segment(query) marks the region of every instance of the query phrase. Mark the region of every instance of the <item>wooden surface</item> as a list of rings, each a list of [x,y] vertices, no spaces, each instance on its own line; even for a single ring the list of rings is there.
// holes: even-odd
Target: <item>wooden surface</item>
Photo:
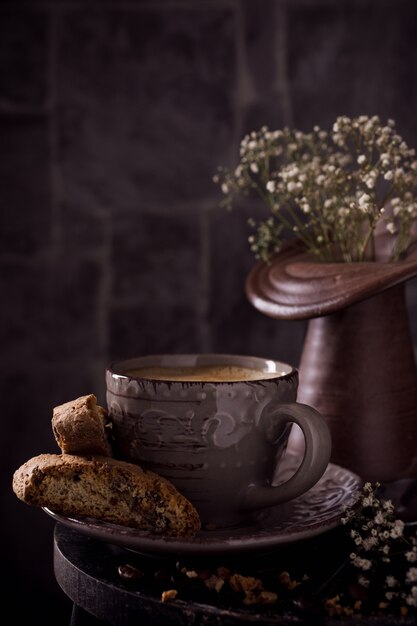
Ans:
[[[392,615],[333,618],[323,610],[323,598],[332,597],[347,588],[339,569],[351,549],[351,543],[347,544],[342,526],[310,540],[300,542],[278,550],[252,555],[250,559],[243,555],[230,561],[226,559],[199,559],[189,562],[148,557],[86,537],[61,525],[57,525],[54,538],[54,561],[56,578],[62,589],[82,610],[75,612],[71,626],[90,626],[88,615],[92,615],[91,626],[97,625],[97,618],[115,626],[237,626],[244,624],[264,624],[280,626],[378,626],[415,625],[415,617],[406,618]],[[282,589],[276,606],[259,605],[245,606],[240,595],[206,590],[201,580],[189,578],[180,573],[182,565],[199,570],[213,568],[220,565],[227,566],[232,570],[276,581],[279,573],[285,571],[296,572],[301,580],[301,571],[310,575],[308,592],[296,590],[287,593]],[[128,564],[140,572],[143,576],[124,580],[118,573],[119,568]],[[161,602],[161,590],[176,588],[179,596],[170,602]]]

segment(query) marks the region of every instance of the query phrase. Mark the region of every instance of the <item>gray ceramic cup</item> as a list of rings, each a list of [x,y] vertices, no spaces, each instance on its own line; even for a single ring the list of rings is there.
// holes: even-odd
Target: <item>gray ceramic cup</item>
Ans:
[[[121,458],[134,462],[167,478],[194,504],[204,524],[229,525],[246,523],[256,511],[294,499],[314,486],[323,474],[329,462],[331,447],[329,429],[320,414],[311,407],[296,402],[298,383],[298,370],[287,364],[257,357],[220,354],[168,354],[142,357],[113,363],[106,370],[107,404],[112,421],[117,454]],[[295,474],[280,485],[280,465],[293,422],[300,427],[305,439],[304,455]]]

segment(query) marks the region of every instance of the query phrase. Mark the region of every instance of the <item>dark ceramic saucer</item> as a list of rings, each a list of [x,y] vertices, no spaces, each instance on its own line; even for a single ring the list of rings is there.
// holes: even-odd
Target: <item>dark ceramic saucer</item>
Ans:
[[[251,523],[227,528],[203,529],[192,539],[165,538],[134,529],[103,522],[90,518],[68,517],[44,508],[45,512],[57,521],[88,536],[141,553],[155,555],[185,555],[241,553],[248,551],[260,551],[286,545],[321,534],[338,525],[346,506],[353,503],[362,483],[361,479],[349,470],[333,464],[329,464],[325,473],[318,483],[306,493],[289,503],[264,510],[256,515]],[[283,480],[293,474],[300,462],[298,457],[288,454],[285,463]]]

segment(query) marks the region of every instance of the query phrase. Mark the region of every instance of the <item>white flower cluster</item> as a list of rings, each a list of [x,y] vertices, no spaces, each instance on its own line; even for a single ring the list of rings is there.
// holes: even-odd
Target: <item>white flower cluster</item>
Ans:
[[[234,170],[220,168],[214,179],[225,195],[224,205],[231,207],[238,195],[256,192],[271,212],[272,218],[255,223],[256,233],[250,240],[251,246],[257,257],[267,259],[273,251],[278,251],[287,237],[296,237],[320,260],[349,262],[375,259],[375,234],[381,230],[392,237],[389,260],[401,259],[416,241],[417,205],[417,162],[414,149],[410,149],[396,130],[394,121],[390,120],[383,126],[378,116],[370,117],[363,115],[352,119],[346,116],[338,117],[330,132],[315,126],[310,133],[287,129],[271,131],[265,126],[243,138],[240,148],[240,162]]]
[[[395,517],[395,510],[391,501],[380,500],[376,494],[379,484],[373,485],[369,482],[364,485],[358,501],[354,507],[347,508],[341,522],[350,528],[349,534],[354,546],[354,551],[350,555],[350,562],[353,567],[360,570],[357,580],[360,586],[369,589],[373,584],[382,595],[379,608],[389,608],[391,602],[396,602],[400,606],[417,607],[417,567],[410,564],[417,563],[417,533],[405,535],[405,525],[403,521]],[[390,573],[389,568],[395,570]]]

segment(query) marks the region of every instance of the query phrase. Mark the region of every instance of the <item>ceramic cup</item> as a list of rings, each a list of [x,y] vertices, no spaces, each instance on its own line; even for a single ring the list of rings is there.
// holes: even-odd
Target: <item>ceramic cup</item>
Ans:
[[[118,456],[147,468],[169,479],[196,507],[204,524],[229,525],[244,523],[255,511],[291,500],[309,490],[322,476],[329,462],[331,443],[328,427],[318,412],[307,405],[296,403],[298,371],[286,363],[256,357],[219,354],[168,354],[142,357],[113,363],[106,370],[107,404],[113,423],[114,436]],[[280,465],[293,422],[300,427],[305,439],[304,455],[295,474],[280,485]]]

